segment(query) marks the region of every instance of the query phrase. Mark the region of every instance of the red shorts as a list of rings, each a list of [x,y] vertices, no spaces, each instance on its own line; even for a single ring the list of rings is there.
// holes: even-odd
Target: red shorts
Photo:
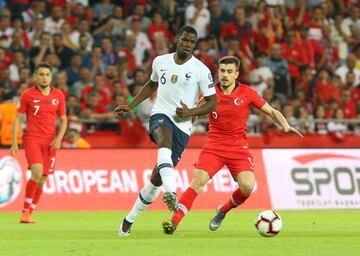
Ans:
[[[49,144],[45,144],[32,141],[26,141],[24,144],[25,153],[29,166],[33,164],[43,164],[43,175],[49,175],[53,174],[55,166],[56,156],[56,152],[55,150],[51,150],[51,146]]]
[[[199,156],[198,161],[195,165],[196,169],[201,169],[205,171],[212,177],[225,165],[227,166],[234,179],[240,172],[247,171],[254,171],[254,165],[253,156],[250,152],[246,150],[243,152],[236,154],[236,158],[230,158],[226,157],[226,153],[222,156],[206,150],[202,150]]]

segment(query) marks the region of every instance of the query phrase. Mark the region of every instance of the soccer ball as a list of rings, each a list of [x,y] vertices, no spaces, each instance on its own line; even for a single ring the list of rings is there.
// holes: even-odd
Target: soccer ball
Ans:
[[[268,237],[272,237],[278,234],[280,231],[282,227],[282,220],[279,214],[276,212],[272,210],[268,210],[260,213],[257,218],[255,224],[255,226],[258,232],[263,236]]]

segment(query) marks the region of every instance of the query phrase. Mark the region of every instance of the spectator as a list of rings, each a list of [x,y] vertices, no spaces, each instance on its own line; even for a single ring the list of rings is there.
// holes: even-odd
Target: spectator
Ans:
[[[146,13],[145,4],[141,3],[135,3],[134,9],[133,13],[126,18],[126,21],[127,27],[131,27],[132,23],[134,18],[137,19],[137,17],[141,17],[140,23],[140,30],[145,33],[148,31],[148,28],[151,23],[151,19],[150,18],[146,16]]]
[[[112,113],[108,111],[104,104],[103,105],[100,101],[101,99],[98,93],[99,92],[94,91],[86,96],[86,102],[87,103],[83,104],[81,116],[82,118],[98,120],[108,120],[112,118]]]
[[[10,70],[7,68],[6,68],[2,70],[0,77],[0,102],[12,100],[17,94],[16,88],[10,78]]]
[[[61,64],[60,68],[63,69],[64,69],[69,66],[73,55],[74,55],[74,51],[69,48],[70,47],[65,46],[63,42],[63,38],[62,34],[54,34],[53,37],[53,42],[54,52],[59,58],[61,62]]]
[[[67,98],[66,102],[66,106],[67,114],[69,120],[76,120],[80,118],[81,112],[82,111],[80,103],[78,98],[74,95],[69,95]]]
[[[91,148],[91,146],[89,142],[85,139],[80,136],[82,129],[82,124],[80,123],[71,122],[68,127],[68,129],[64,137],[64,139],[62,143],[62,148],[69,148],[86,149]]]
[[[355,79],[355,85],[359,85],[360,83],[360,70],[359,70],[355,68],[356,60],[356,56],[353,54],[349,54],[346,60],[346,64],[341,66],[340,67],[336,69],[335,73],[340,76],[341,79],[343,83],[346,83],[346,76],[348,72],[354,73]]]
[[[103,0],[99,3],[95,4],[94,9],[94,18],[98,21],[100,22],[106,18],[111,15],[114,6],[111,2],[111,0]]]
[[[322,28],[322,32],[323,36],[319,43],[324,52],[325,61],[325,65],[323,65],[331,71],[331,73],[335,71],[339,64],[339,58],[338,49],[337,49],[335,44],[331,39],[331,31],[329,26],[323,26]]]
[[[51,34],[61,33],[61,28],[63,24],[65,21],[63,17],[64,16],[62,7],[58,6],[56,6],[52,8],[51,12],[51,16],[47,17],[45,20],[45,30]]]
[[[189,24],[195,27],[198,33],[198,38],[205,38],[207,35],[207,26],[209,25],[210,21],[210,13],[208,9],[204,6],[204,0],[195,0],[193,4],[189,5],[186,9],[185,14],[185,18],[186,24]]]
[[[93,86],[93,82],[90,69],[86,67],[82,67],[80,70],[79,76],[79,80],[74,83],[71,90],[71,93],[77,97],[79,99],[81,98],[82,92],[85,87],[91,87]]]
[[[340,108],[342,109],[343,113],[345,119],[352,119],[356,117],[356,105],[354,101],[352,100],[351,95],[351,91],[348,89],[344,89],[346,90],[342,90],[342,92],[340,100]]]
[[[37,65],[44,60],[45,55],[49,53],[54,53],[55,51],[52,43],[50,34],[47,32],[42,32],[40,36],[40,44],[31,48],[29,53],[31,70],[34,70],[35,66]]]
[[[264,66],[264,60],[265,54],[261,52],[255,54],[255,69],[251,70],[249,76],[251,86],[255,88],[261,96],[262,95],[263,95],[264,90],[267,88],[272,88],[274,87],[274,83],[273,74],[270,68],[266,66]]]
[[[327,134],[327,126],[326,122],[321,119],[325,119],[325,110],[324,106],[320,105],[318,105],[317,109],[316,107],[315,116],[316,121],[315,124],[315,132],[316,132],[321,135],[323,135]]]
[[[221,1],[219,0],[211,0],[213,1],[209,1],[210,18],[209,25],[209,33],[210,33],[215,36],[215,38],[219,39],[221,35],[221,28],[227,24],[230,20],[231,15],[222,8]]]
[[[71,57],[70,66],[65,69],[66,73],[67,73],[69,89],[72,90],[73,86],[73,84],[79,80],[80,80],[80,70],[82,66],[82,59],[80,54],[75,54]]]

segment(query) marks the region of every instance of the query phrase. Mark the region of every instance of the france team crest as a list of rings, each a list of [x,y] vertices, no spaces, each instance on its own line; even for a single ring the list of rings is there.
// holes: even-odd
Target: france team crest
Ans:
[[[172,75],[171,77],[171,81],[174,85],[177,81],[178,79],[178,76],[176,75]]]

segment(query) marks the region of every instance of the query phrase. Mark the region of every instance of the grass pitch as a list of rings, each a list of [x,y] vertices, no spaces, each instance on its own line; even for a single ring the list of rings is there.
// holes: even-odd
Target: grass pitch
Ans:
[[[234,255],[289,256],[296,255],[303,256],[360,255],[360,210],[335,210],[333,211],[279,211],[283,221],[283,228],[278,236],[271,238],[261,237],[255,230],[254,221],[259,211],[234,211],[229,213],[218,231],[213,232],[208,229],[208,223],[214,212],[206,211],[194,211],[185,217],[175,233],[169,236],[162,233],[161,224],[162,220],[170,217],[169,212],[146,211],[133,226],[131,237],[117,237],[117,226],[124,216],[126,212],[43,212],[35,213],[34,218],[39,222],[34,225],[18,224],[19,213],[0,213],[0,255],[5,256],[28,255],[26,256],[57,255],[87,256],[136,255],[165,255],[169,256],[198,255]]]

